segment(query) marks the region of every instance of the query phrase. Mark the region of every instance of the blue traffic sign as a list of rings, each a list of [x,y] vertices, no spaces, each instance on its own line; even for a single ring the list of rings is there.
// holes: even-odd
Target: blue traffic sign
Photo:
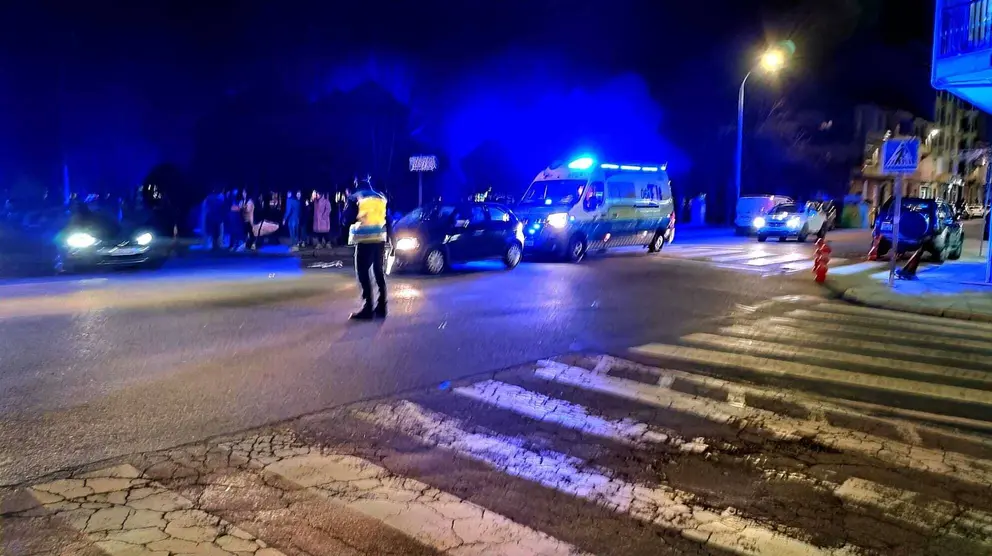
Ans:
[[[882,172],[894,174],[901,173],[912,173],[916,171],[919,163],[920,140],[917,138],[891,138],[884,141],[881,150],[882,168]]]

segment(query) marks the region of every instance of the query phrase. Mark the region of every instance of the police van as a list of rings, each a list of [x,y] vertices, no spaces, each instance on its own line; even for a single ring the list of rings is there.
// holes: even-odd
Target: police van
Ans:
[[[518,203],[515,213],[523,224],[525,253],[553,255],[575,262],[580,261],[589,250],[598,251],[621,246],[645,246],[651,252],[658,252],[674,239],[675,221],[673,197],[665,164],[642,165],[601,162],[590,156],[583,156],[568,163],[550,167],[538,174]]]

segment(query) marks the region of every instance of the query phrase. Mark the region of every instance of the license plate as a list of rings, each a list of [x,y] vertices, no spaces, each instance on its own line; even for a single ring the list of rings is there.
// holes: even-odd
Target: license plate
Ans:
[[[880,228],[883,231],[891,231],[892,229],[892,223],[890,222],[882,222]]]
[[[138,247],[123,247],[112,250],[109,254],[112,256],[128,256],[138,254],[142,252],[142,249]]]

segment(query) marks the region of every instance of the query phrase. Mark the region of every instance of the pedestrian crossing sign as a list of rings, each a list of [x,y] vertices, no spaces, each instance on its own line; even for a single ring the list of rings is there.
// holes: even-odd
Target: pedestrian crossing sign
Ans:
[[[919,161],[919,152],[920,142],[918,138],[891,138],[883,141],[882,152],[882,172],[887,174],[912,173],[916,171]]]

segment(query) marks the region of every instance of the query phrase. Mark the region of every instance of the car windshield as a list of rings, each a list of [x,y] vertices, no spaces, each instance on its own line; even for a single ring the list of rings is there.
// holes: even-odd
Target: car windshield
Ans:
[[[425,221],[436,221],[449,217],[454,211],[454,207],[447,205],[429,205],[429,206],[418,208],[412,211],[400,219],[397,224],[401,226],[409,226],[418,224]]]
[[[533,182],[520,201],[521,204],[563,205],[570,206],[574,205],[581,196],[581,192],[586,184],[586,180],[567,179],[563,180],[542,180]]]
[[[769,210],[768,214],[791,213],[795,213],[799,212],[798,207],[794,204],[786,203],[776,205]]]

